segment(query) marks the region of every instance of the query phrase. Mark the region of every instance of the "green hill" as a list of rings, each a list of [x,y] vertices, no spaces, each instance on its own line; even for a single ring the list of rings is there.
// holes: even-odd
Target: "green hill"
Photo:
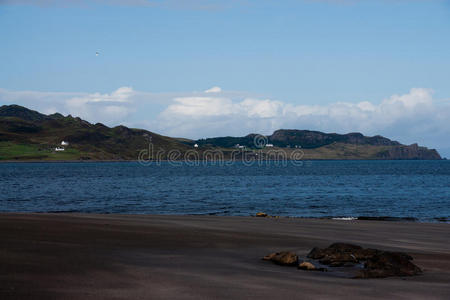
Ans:
[[[128,128],[124,126],[119,126],[111,128],[100,123],[92,124],[79,118],[75,118],[69,115],[65,117],[60,114],[46,115],[37,112],[17,105],[0,106],[0,160],[7,160],[120,160],[136,160],[141,150],[148,149],[150,140],[155,154],[160,151],[160,159],[166,159],[168,149],[176,149],[183,151],[192,148],[174,139],[156,134],[146,130]],[[55,147],[60,147],[62,141],[68,141],[69,145],[62,151],[55,151]]]

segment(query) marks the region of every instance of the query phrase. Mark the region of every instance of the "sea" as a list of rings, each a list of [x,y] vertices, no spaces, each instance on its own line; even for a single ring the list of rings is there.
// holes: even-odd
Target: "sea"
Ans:
[[[93,213],[203,215],[238,216],[251,216],[259,212],[282,217],[329,218],[348,220],[356,218],[427,222],[450,222],[450,160],[436,161],[304,161],[296,163],[269,161],[250,164],[245,162],[152,162],[144,164],[137,162],[104,162],[0,163],[0,212],[70,212]]]

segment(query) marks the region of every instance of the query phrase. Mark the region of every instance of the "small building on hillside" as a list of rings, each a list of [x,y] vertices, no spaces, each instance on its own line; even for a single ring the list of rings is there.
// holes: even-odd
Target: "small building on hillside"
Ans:
[[[63,146],[68,146],[69,144],[70,143],[66,141],[62,141],[61,144]]]
[[[56,151],[58,152],[66,150],[62,147],[56,147],[55,150]]]

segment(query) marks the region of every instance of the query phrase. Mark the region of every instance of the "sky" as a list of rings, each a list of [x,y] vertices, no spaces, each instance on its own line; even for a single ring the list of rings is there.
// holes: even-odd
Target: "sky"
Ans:
[[[196,138],[222,136],[241,136],[250,133],[270,134],[277,129],[306,129],[342,133],[359,131],[366,135],[382,135],[406,144],[417,143],[435,149],[450,158],[450,0],[245,0],[94,0],[0,0],[0,104],[19,104],[46,113],[60,112],[111,126],[122,124],[176,137]]]

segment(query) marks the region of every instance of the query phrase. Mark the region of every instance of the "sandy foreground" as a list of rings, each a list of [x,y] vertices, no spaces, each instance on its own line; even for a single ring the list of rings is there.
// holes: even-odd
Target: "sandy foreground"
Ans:
[[[123,215],[69,214],[0,214],[0,299],[247,299],[251,298],[270,299],[388,299],[450,299],[450,224],[433,224],[400,222],[323,220],[288,218],[273,219],[249,217]],[[298,270],[294,267],[283,267],[261,260],[262,256],[275,251],[290,250],[305,256],[314,246],[325,247],[334,242],[348,242],[367,247],[406,252],[414,257],[414,262],[425,271],[423,275],[404,278],[366,279],[350,279],[336,277],[326,273]]]

